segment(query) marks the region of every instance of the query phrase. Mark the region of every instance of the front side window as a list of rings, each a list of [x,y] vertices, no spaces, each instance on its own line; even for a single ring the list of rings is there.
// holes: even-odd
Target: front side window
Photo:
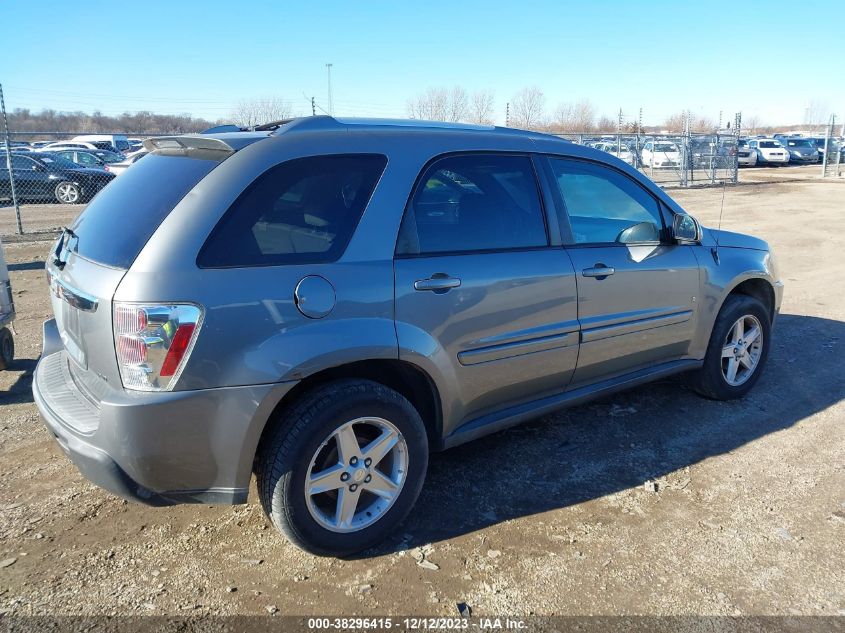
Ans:
[[[563,199],[574,242],[578,244],[599,243],[612,243],[625,244],[660,241],[660,235],[663,225],[657,201],[639,185],[624,175],[601,165],[573,160],[551,158],[550,162],[554,178]],[[565,226],[567,218],[561,217],[561,224]]]
[[[435,161],[425,172],[412,196],[404,217],[397,245],[397,255],[456,253],[541,247],[548,244],[544,218],[531,159],[526,156],[486,154],[449,156]]]
[[[241,194],[214,229],[200,253],[197,263],[202,267],[237,267],[328,262],[337,260],[345,249],[387,163],[387,158],[381,155],[359,154],[308,157],[289,161],[273,167],[260,176]]]
[[[31,160],[22,156],[12,154],[11,158],[12,164],[12,168],[15,170],[31,170],[35,167],[35,163]]]

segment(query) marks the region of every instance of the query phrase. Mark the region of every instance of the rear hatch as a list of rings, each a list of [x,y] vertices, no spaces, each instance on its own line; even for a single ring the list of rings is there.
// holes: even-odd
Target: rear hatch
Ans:
[[[176,145],[152,153],[102,190],[69,228],[64,230],[47,262],[52,304],[59,334],[68,358],[68,370],[77,386],[95,405],[109,389],[122,386],[114,348],[112,312],[112,298],[124,275],[163,220],[193,187],[235,150],[223,143],[219,148],[193,148]],[[214,140],[205,138],[198,143],[208,145]]]

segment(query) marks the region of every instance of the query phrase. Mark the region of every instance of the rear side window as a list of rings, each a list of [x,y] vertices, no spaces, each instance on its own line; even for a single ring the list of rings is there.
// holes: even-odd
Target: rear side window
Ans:
[[[113,267],[128,268],[163,220],[187,193],[220,162],[213,160],[183,156],[167,156],[151,154],[106,186],[92,201],[71,227],[78,237],[76,253],[84,258]]]
[[[272,168],[260,176],[236,200],[215,228],[201,251],[197,261],[200,267],[237,267],[331,262],[339,258],[348,244],[387,162],[386,156],[361,154],[307,157],[286,162]]]
[[[529,157],[516,155],[479,154],[450,156],[434,162],[420,180],[404,216],[396,251],[397,255],[409,255],[517,249],[546,246],[548,242],[543,214],[532,163]]]

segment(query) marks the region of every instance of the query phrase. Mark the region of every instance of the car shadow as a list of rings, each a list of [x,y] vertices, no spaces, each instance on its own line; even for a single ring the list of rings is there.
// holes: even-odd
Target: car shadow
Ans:
[[[785,429],[845,398],[845,376],[840,355],[845,345],[845,322],[815,317],[782,314],[777,321],[768,363],[757,385],[744,399],[727,402],[707,400],[686,389],[677,379],[657,382],[554,414],[430,457],[427,481],[417,504],[400,530],[383,545],[361,555],[377,556],[470,533],[503,521],[567,507],[638,486],[713,456],[728,453],[745,444]]]
[[[45,260],[35,260],[33,261],[17,263],[9,263],[7,266],[9,271],[19,271],[42,270],[45,268]]]
[[[5,405],[27,403],[33,403],[32,386],[32,379],[33,373],[37,364],[37,360],[31,359],[15,359],[8,368],[3,371],[10,372],[21,372],[13,384],[6,391],[0,391],[0,405]]]

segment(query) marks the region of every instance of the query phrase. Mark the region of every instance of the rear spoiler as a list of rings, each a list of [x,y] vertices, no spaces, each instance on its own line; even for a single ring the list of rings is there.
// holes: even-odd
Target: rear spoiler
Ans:
[[[221,161],[236,151],[232,146],[220,139],[207,136],[195,135],[181,135],[177,136],[148,138],[143,143],[145,148],[150,152],[156,152],[160,154],[171,155],[204,154],[211,153],[210,158],[216,158]]]

